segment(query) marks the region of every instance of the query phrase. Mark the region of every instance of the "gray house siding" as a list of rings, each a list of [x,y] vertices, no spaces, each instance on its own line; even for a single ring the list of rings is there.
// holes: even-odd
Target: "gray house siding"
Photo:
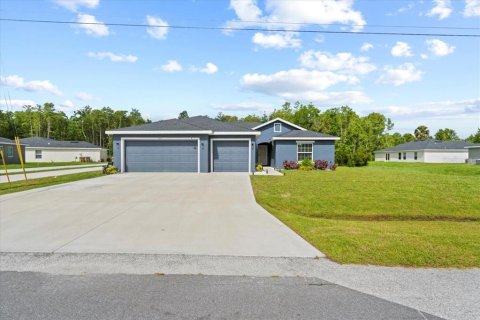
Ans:
[[[16,145],[14,144],[6,144],[0,143],[0,148],[2,148],[4,156],[5,162],[7,164],[20,164],[20,159],[18,154]],[[21,145],[21,150],[24,161],[25,161],[25,145]],[[13,154],[10,158],[8,155],[8,150],[10,147],[13,151]],[[2,164],[1,159],[0,161],[0,167]]]
[[[283,163],[285,160],[292,161],[297,161],[297,141],[291,140],[279,140],[275,142],[275,146],[276,153],[274,158],[272,164],[276,168],[283,168]],[[330,162],[334,163],[335,159],[335,141],[326,140],[324,141],[315,141],[313,147],[313,160],[326,160]]]
[[[280,121],[275,121],[275,122],[255,130],[262,132],[261,133],[257,140],[257,144],[268,142],[275,136],[286,133],[293,130],[299,130],[291,126]],[[281,132],[274,132],[274,124],[277,123],[281,123]]]

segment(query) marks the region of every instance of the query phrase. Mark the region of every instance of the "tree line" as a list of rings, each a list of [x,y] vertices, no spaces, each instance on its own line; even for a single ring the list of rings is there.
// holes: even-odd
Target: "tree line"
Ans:
[[[341,137],[336,144],[336,162],[341,165],[356,166],[366,165],[368,161],[373,159],[373,151],[408,142],[433,138],[440,140],[447,141],[461,140],[453,129],[446,128],[438,130],[432,137],[427,126],[420,125],[411,133],[402,134],[397,132],[392,133],[395,124],[390,119],[379,113],[371,113],[365,116],[358,115],[352,108],[345,106],[328,109],[322,112],[312,104],[302,104],[298,102],[293,104],[287,102],[269,114],[265,113],[261,115],[251,114],[244,117],[239,117],[222,113],[218,113],[215,119],[228,122],[264,122],[279,117],[310,130]],[[87,106],[75,111],[72,116],[68,116],[62,111],[56,109],[53,103],[45,103],[41,105],[31,106],[26,104],[21,111],[6,111],[0,110],[0,136],[12,139],[17,135],[21,138],[30,137],[44,137],[59,140],[69,140],[86,141],[107,149],[112,153],[112,142],[109,136],[105,134],[106,130],[139,125],[151,122],[140,113],[138,109],[133,108],[129,111],[123,110],[114,110],[108,106],[98,109]],[[466,139],[471,142],[480,143],[480,129]],[[188,112],[184,111],[179,114],[179,119],[188,117]]]
[[[17,136],[21,138],[32,137],[44,137],[59,140],[86,141],[99,146],[103,148],[107,148],[111,155],[112,149],[112,140],[104,133],[107,130],[144,124],[152,121],[143,117],[139,111],[134,108],[129,111],[121,110],[114,110],[109,107],[105,107],[97,109],[87,106],[75,111],[72,116],[67,116],[64,111],[56,110],[53,103],[45,103],[42,105],[38,104],[35,106],[27,105],[20,111],[6,111],[0,110],[0,136],[11,139]]]

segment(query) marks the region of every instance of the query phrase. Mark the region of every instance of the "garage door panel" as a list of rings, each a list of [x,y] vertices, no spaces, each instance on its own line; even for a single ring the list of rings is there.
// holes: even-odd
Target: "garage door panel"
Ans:
[[[198,152],[197,148],[198,142],[195,140],[187,141],[126,141],[125,149],[126,165],[126,171],[135,172],[198,172]]]
[[[249,172],[249,141],[213,141],[213,172]]]

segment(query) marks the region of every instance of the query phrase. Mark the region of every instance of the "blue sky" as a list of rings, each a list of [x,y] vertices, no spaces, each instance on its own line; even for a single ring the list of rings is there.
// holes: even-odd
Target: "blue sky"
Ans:
[[[101,24],[82,25],[0,22],[1,109],[18,110],[25,104],[51,102],[68,114],[86,105],[97,107],[109,106],[115,109],[137,109],[154,121],[174,117],[184,109],[191,115],[204,114],[214,116],[219,112],[241,116],[252,113],[261,114],[279,107],[286,101],[312,102],[321,110],[347,104],[360,114],[382,112],[395,122],[394,131],[411,132],[420,124],[426,124],[432,133],[443,127],[453,128],[464,138],[480,127],[480,38],[425,36],[338,34],[304,33],[305,30],[428,33],[480,34],[480,0],[390,1],[364,0],[315,1],[271,0],[264,1],[242,0],[237,1],[187,0],[154,1],[90,0],[4,0],[0,2],[1,17],[5,18],[175,26],[235,27],[284,30],[289,31],[232,31],[110,26]]]

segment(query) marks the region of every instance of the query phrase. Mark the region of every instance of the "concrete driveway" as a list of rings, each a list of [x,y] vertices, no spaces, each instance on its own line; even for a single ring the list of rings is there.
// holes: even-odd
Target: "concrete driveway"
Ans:
[[[239,173],[219,174],[130,173],[104,177],[18,193],[0,197],[0,252],[47,252],[181,254],[284,257],[311,257],[323,255],[300,237],[259,206],[255,201],[248,175]]]

